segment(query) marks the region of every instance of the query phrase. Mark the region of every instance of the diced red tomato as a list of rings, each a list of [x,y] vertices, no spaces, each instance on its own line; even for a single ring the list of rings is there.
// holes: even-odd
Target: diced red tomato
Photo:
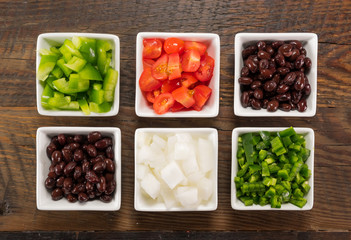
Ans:
[[[181,86],[181,84],[179,80],[177,79],[173,80],[169,80],[163,81],[161,88],[161,93],[168,93],[166,92],[170,93],[173,92],[173,91]]]
[[[199,52],[200,56],[204,55],[207,49],[207,46],[204,44],[199,42],[191,41],[185,41],[184,44],[184,49],[185,51],[192,50],[197,50]]]
[[[167,112],[174,104],[175,102],[174,98],[171,93],[163,93],[156,97],[153,105],[154,111],[158,114],[163,114]]]
[[[180,39],[176,38],[169,38],[165,40],[164,45],[164,49],[167,54],[177,53],[181,54],[184,50],[184,41]]]
[[[152,59],[160,57],[162,50],[162,41],[158,39],[144,39],[143,42],[144,47],[143,50],[143,58],[148,58]]]
[[[187,88],[182,86],[182,87],[179,88],[173,91],[172,94],[175,100],[180,103],[185,107],[188,108],[194,105],[195,101],[194,96],[193,98],[194,90],[190,90]]]
[[[144,69],[148,67],[150,67],[151,68],[155,62],[154,60],[150,59],[143,59],[143,67]]]
[[[169,109],[173,112],[177,112],[182,110],[183,108],[184,110],[184,106],[180,103],[176,101],[175,102],[171,109]]]
[[[194,109],[198,111],[200,111],[205,104],[209,98],[212,92],[212,89],[204,85],[198,85],[198,86],[194,88],[194,95],[193,95],[195,100],[195,104],[193,106]]]
[[[153,91],[147,92],[146,91],[146,96],[147,100],[151,103],[154,103],[156,97],[161,94],[160,90],[158,89]]]
[[[198,69],[200,65],[200,60],[201,58],[199,52],[196,50],[188,50],[190,51],[186,51],[182,56],[181,62],[182,64],[182,68],[184,72],[196,72]]]
[[[168,60],[168,66],[167,71],[169,75],[168,77],[170,81],[171,80],[176,79],[181,77],[181,71],[182,73],[180,62],[179,54],[177,53],[173,53],[169,55]]]
[[[152,67],[151,69],[152,75],[155,79],[160,80],[164,80],[168,79],[168,74],[167,70],[168,66],[168,56],[167,54],[163,54],[155,63]]]
[[[181,74],[180,83],[181,81],[182,86],[189,88],[191,86],[198,81],[193,75],[192,73],[185,73],[185,72]]]
[[[203,82],[211,80],[211,79],[213,75],[214,66],[215,62],[213,58],[207,55],[205,55],[201,57],[200,67],[198,69],[194,74],[195,76],[198,80]]]
[[[139,81],[139,85],[141,90],[144,91],[149,92],[147,91],[152,91],[161,87],[162,83],[162,82],[154,78],[151,73],[151,68],[145,68],[143,72],[140,77]]]

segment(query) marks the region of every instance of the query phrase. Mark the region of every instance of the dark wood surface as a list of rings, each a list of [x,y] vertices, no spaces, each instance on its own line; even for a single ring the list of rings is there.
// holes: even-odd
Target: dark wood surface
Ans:
[[[223,237],[227,231],[294,231],[296,238],[303,232],[344,232],[339,239],[350,238],[351,222],[351,67],[351,1],[334,0],[328,1],[212,1],[74,1],[0,1],[0,195],[0,231],[7,231],[0,236],[5,238],[10,231],[139,231],[222,231]],[[220,112],[218,117],[209,119],[146,119],[137,117],[134,110],[135,88],[135,42],[137,33],[145,31],[196,32],[210,32],[219,34],[221,41],[221,69]],[[43,126],[109,126],[120,127],[122,134],[122,204],[119,212],[74,212],[40,211],[36,209],[35,177],[36,171],[35,136],[37,128]],[[239,32],[317,32],[319,39],[318,66],[318,104],[316,117],[307,118],[247,118],[233,116],[233,83],[234,35]],[[219,170],[218,209],[212,212],[155,213],[137,212],[133,208],[134,171],[134,131],[140,127],[213,127],[219,130]],[[37,35],[47,32],[86,32],[118,34],[121,42],[121,97],[120,112],[116,117],[94,118],[47,117],[39,115],[36,109],[35,92],[35,52]],[[298,212],[270,211],[233,211],[230,205],[231,131],[236,127],[253,126],[289,126],[314,128],[316,137],[315,154],[315,183],[314,206],[311,211]],[[67,237],[75,238],[77,233],[67,232]],[[310,239],[318,239],[318,234],[310,234]],[[79,239],[85,239],[85,233],[79,233]],[[198,238],[204,236],[199,233]]]

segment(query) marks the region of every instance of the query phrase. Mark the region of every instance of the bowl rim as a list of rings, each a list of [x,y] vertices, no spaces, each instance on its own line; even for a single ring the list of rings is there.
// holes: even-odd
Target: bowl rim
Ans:
[[[118,36],[113,34],[95,33],[73,32],[54,32],[50,33],[42,33],[37,36],[36,52],[36,102],[37,110],[40,115],[47,116],[58,116],[81,117],[98,117],[115,116],[119,113],[120,95],[120,40]],[[41,47],[41,44],[44,39],[61,38],[71,38],[74,36],[79,36],[92,38],[99,39],[104,39],[113,41],[115,54],[114,59],[115,64],[114,69],[118,72],[118,76],[113,104],[113,105],[110,111],[106,113],[95,113],[91,112],[90,115],[86,115],[81,111],[55,110],[48,110],[44,109],[41,105],[41,93],[42,91],[40,81],[37,76],[40,61],[41,57],[39,51]]]
[[[205,128],[137,128],[134,135],[134,208],[136,211],[145,212],[195,212],[200,211],[204,212],[213,211],[217,210],[218,206],[218,130],[214,128],[210,128]],[[157,208],[143,207],[139,204],[140,200],[138,194],[140,190],[140,186],[137,183],[138,181],[136,173],[137,169],[137,160],[136,155],[137,157],[138,149],[137,136],[142,133],[177,133],[199,133],[199,134],[203,133],[209,136],[213,135],[214,152],[216,156],[215,159],[215,166],[213,174],[214,182],[214,186],[213,199],[214,206],[201,209],[184,209],[180,207],[173,209],[167,209],[166,207],[162,208],[158,207]]]
[[[235,35],[234,40],[234,109],[234,115],[242,117],[312,117],[316,115],[317,107],[317,93],[318,49],[318,36],[316,33],[308,32],[301,32],[273,33],[275,32],[267,33],[258,33],[240,32]],[[312,51],[309,55],[311,58],[313,63],[310,74],[309,78],[310,82],[314,84],[314,86],[309,97],[311,99],[312,105],[309,106],[307,111],[303,112],[293,111],[285,112],[279,109],[275,112],[268,112],[264,109],[258,110],[249,109],[241,107],[240,97],[241,95],[240,90],[240,86],[236,80],[240,77],[241,65],[241,48],[243,44],[241,41],[245,37],[249,37],[254,39],[251,41],[266,40],[273,40],[277,39],[285,41],[294,39],[302,41],[311,41]],[[311,53],[314,56],[311,57]]]
[[[121,170],[122,166],[121,155],[121,132],[119,128],[115,127],[83,127],[61,126],[49,126],[47,127],[38,127],[36,134],[36,206],[38,210],[49,211],[53,210],[56,211],[116,211],[120,210],[121,204],[121,193],[122,189],[121,176],[122,172]],[[85,203],[82,204],[78,202],[74,203],[63,203],[63,206],[58,206],[54,200],[50,205],[45,205],[42,203],[42,199],[46,199],[43,194],[46,189],[43,184],[40,185],[46,177],[40,177],[43,170],[46,171],[42,167],[43,164],[41,160],[42,157],[40,148],[44,148],[42,141],[42,137],[48,137],[51,135],[56,135],[60,133],[74,134],[78,133],[87,134],[92,131],[100,131],[107,134],[107,133],[112,135],[114,139],[114,145],[115,159],[114,159],[116,166],[115,179],[117,183],[116,187],[115,200],[108,203],[104,203],[104,205],[97,206],[91,201],[89,205]],[[62,199],[58,201],[66,200]]]
[[[219,108],[220,100],[219,102],[220,92],[220,38],[218,34],[214,33],[192,33],[170,32],[139,32],[136,37],[136,82],[135,105],[135,112],[138,117],[167,118],[213,118],[218,116],[219,112]],[[214,89],[212,89],[212,94],[215,98],[213,104],[206,113],[202,111],[190,111],[170,112],[160,115],[156,114],[152,109],[147,110],[141,109],[139,102],[142,100],[143,96],[138,84],[140,76],[142,72],[142,56],[140,50],[142,46],[142,40],[145,38],[151,38],[149,37],[166,38],[170,37],[187,38],[203,38],[205,42],[207,40],[213,41],[215,50],[214,58],[216,63],[215,65],[213,79],[212,77],[211,81],[215,80],[214,85]]]
[[[237,139],[240,134],[251,132],[265,131],[274,132],[281,131],[290,127],[238,127],[233,129],[232,134],[232,144],[231,179],[231,205],[233,210],[248,211],[256,210],[265,211],[303,211],[312,210],[314,203],[314,164],[315,142],[315,134],[313,128],[301,127],[293,127],[297,133],[305,133],[310,136],[311,142],[310,153],[310,157],[306,162],[310,160],[308,166],[311,171],[311,176],[309,182],[311,188],[308,194],[311,199],[302,209],[290,203],[282,205],[282,208],[272,208],[268,205],[264,206],[257,205],[247,206],[242,205],[237,203],[236,190],[234,179],[236,173],[234,167],[237,169],[236,165],[237,161],[236,153],[238,144]]]

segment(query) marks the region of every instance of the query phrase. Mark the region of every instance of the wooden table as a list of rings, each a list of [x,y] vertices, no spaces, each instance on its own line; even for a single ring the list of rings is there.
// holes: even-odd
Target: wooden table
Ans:
[[[128,238],[185,237],[192,238],[219,237],[259,238],[266,237],[281,239],[313,237],[317,238],[342,239],[351,238],[351,149],[351,1],[254,1],[205,0],[201,1],[47,1],[0,1],[0,97],[0,232],[0,238],[22,236],[22,232],[29,232],[32,238],[54,234],[68,239],[94,237],[100,234],[90,231],[103,231],[101,238],[121,236]],[[142,31],[199,32],[210,32],[219,34],[221,41],[221,65],[220,112],[218,117],[206,119],[147,119],[137,117],[134,109],[135,89],[135,49],[137,33]],[[74,212],[40,211],[36,210],[36,170],[35,137],[37,128],[44,126],[109,126],[120,127],[122,134],[122,204],[119,212]],[[318,69],[318,106],[316,116],[309,118],[254,118],[236,117],[233,113],[233,83],[234,35],[239,32],[313,32],[319,35]],[[136,212],[133,205],[134,173],[134,131],[141,127],[215,127],[219,133],[219,169],[218,210],[211,212],[154,213]],[[109,33],[118,35],[121,42],[121,101],[119,114],[115,117],[94,118],[90,117],[52,117],[40,116],[36,110],[35,73],[36,40],[38,35],[46,32],[76,32]],[[315,155],[315,202],[312,210],[300,212],[264,211],[233,211],[230,204],[231,164],[231,131],[236,127],[275,126],[313,127],[316,136]],[[142,232],[148,231],[149,235]]]

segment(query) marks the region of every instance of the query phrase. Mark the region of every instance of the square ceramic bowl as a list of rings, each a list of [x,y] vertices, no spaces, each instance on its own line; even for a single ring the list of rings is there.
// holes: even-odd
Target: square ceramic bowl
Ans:
[[[312,117],[316,114],[317,102],[317,62],[318,40],[318,36],[314,33],[300,33],[240,33],[236,34],[234,47],[235,49],[235,74],[234,81],[234,114],[238,116],[251,117]],[[307,100],[307,109],[303,112],[298,112],[297,110],[286,112],[278,109],[276,112],[269,112],[265,109],[255,110],[250,107],[244,108],[241,103],[240,98],[241,98],[240,85],[238,81],[242,67],[243,67],[242,50],[248,46],[261,40],[268,41],[275,41],[279,40],[283,41],[294,40],[300,40],[307,52],[307,56],[312,60],[312,67],[307,75],[311,88],[311,92]]]
[[[138,128],[135,133],[135,172],[134,205],[135,210],[139,211],[156,212],[162,212],[169,211],[173,212],[182,211],[213,211],[217,209],[218,200],[217,187],[218,182],[217,178],[218,164],[218,133],[216,129],[210,128]],[[212,195],[207,195],[208,201],[202,201],[198,206],[184,207],[179,204],[168,204],[168,208],[165,202],[161,199],[165,194],[168,202],[171,202],[169,196],[176,193],[177,189],[184,186],[198,186],[198,197],[201,193],[199,179],[203,180],[203,175],[190,174],[185,172],[185,166],[189,169],[193,168],[189,161],[167,158],[167,156],[176,156],[169,153],[166,157],[169,162],[165,164],[165,156],[158,159],[151,156],[153,163],[148,160],[148,166],[145,166],[140,158],[148,159],[147,154],[142,153],[141,147],[150,146],[150,149],[154,149],[153,144],[159,144],[159,139],[152,136],[159,136],[167,141],[166,145],[163,152],[169,151],[173,153],[168,146],[175,146],[180,141],[172,141],[180,138],[185,141],[188,137],[181,134],[190,134],[194,140],[201,138],[208,140],[207,146],[212,146],[213,152],[209,151],[207,154],[212,156],[213,161],[207,162],[213,168],[204,175],[208,179],[212,181],[212,185],[208,182],[210,186],[207,190],[212,189]],[[181,172],[185,175],[187,179],[184,183],[184,179],[173,188],[173,194],[162,179],[162,169],[174,162],[176,162]],[[158,179],[162,190],[162,184],[167,189],[154,200],[145,193],[141,186],[141,180],[146,178],[149,171],[153,171],[153,175]],[[201,162],[198,154],[196,154],[196,161],[200,170],[209,168],[202,168]],[[178,176],[173,169],[171,177],[174,180]],[[155,167],[152,170],[150,167],[152,163]],[[159,157],[162,153],[157,155]],[[185,149],[183,152],[187,152]]]
[[[37,129],[36,144],[37,163],[36,170],[36,196],[37,208],[40,210],[68,210],[91,211],[116,211],[120,209],[121,201],[121,133],[119,128],[111,127],[42,127]],[[115,170],[116,189],[112,201],[108,203],[105,203],[99,200],[88,201],[84,203],[76,202],[71,204],[65,197],[57,201],[52,200],[50,192],[46,188],[44,184],[48,174],[51,163],[46,153],[46,147],[50,144],[52,136],[56,136],[61,133],[74,135],[75,134],[81,134],[86,135],[93,131],[100,131],[103,136],[107,136],[112,138],[114,151],[116,171]]]
[[[217,34],[207,33],[176,33],[154,32],[141,32],[137,34],[136,47],[136,92],[135,107],[136,115],[140,117],[152,117],[175,118],[192,118],[215,117],[219,114],[219,100],[220,78],[220,39]],[[139,79],[143,71],[143,59],[142,55],[143,49],[143,39],[153,38],[166,39],[171,37],[175,37],[187,41],[198,41],[207,45],[207,52],[215,61],[215,65],[212,79],[211,80],[209,86],[212,90],[212,93],[208,101],[201,111],[190,111],[168,112],[162,115],[159,115],[154,112],[152,105],[148,103],[139,86]]]
[[[84,33],[45,33],[39,35],[37,40],[36,61],[36,91],[37,109],[39,114],[49,116],[69,116],[88,117],[113,116],[117,115],[119,110],[120,94],[120,42],[118,36],[110,34]],[[50,47],[62,45],[66,39],[72,39],[73,36],[77,36],[90,38],[107,40],[111,42],[113,46],[112,55],[111,67],[118,71],[118,77],[117,84],[115,90],[114,101],[110,111],[106,113],[95,113],[91,112],[90,115],[86,115],[81,111],[54,110],[48,110],[43,108],[41,104],[41,96],[43,91],[43,87],[40,83],[37,74],[41,58],[39,51],[41,49],[50,49]]]
[[[234,179],[238,171],[238,164],[236,156],[238,147],[238,137],[242,134],[252,132],[266,131],[273,132],[279,132],[289,127],[270,128],[266,127],[241,127],[239,128],[235,128],[232,133],[232,160],[231,183],[231,205],[233,209],[238,210],[297,210],[295,211],[304,210],[311,210],[313,206],[314,200],[314,152],[315,138],[313,129],[309,128],[294,128],[296,133],[305,135],[306,142],[306,146],[310,151],[310,155],[305,163],[309,166],[308,167],[311,171],[311,176],[308,181],[311,188],[310,188],[309,192],[306,197],[307,201],[306,205],[302,209],[290,203],[282,204],[280,208],[273,208],[269,205],[263,206],[258,205],[246,206],[236,197],[236,189]]]

